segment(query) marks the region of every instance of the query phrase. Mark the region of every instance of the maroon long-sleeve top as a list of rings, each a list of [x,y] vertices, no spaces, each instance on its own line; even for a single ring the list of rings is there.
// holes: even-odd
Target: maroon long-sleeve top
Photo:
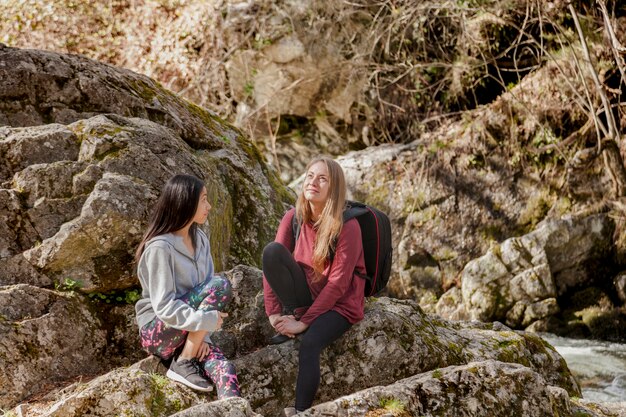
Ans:
[[[314,302],[300,319],[304,323],[309,325],[320,315],[331,310],[336,311],[353,324],[363,319],[364,313],[364,293],[365,279],[356,274],[366,275],[360,227],[356,219],[351,219],[344,223],[336,244],[334,259],[332,264],[327,260],[322,277],[316,282],[312,262],[313,253],[316,231],[311,224],[303,224],[297,242],[294,242],[292,226],[292,220],[296,209],[291,209],[284,216],[278,229],[275,241],[283,245],[292,252],[295,260],[304,270],[308,285]],[[280,314],[282,310],[280,301],[271,288],[264,277],[263,282],[266,315]]]

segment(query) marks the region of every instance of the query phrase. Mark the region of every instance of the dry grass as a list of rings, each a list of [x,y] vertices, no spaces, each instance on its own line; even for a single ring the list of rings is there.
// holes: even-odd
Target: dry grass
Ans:
[[[558,51],[570,48],[576,37],[567,18],[565,2],[529,0],[470,0],[466,1],[360,0],[294,2],[283,0],[63,0],[59,1],[7,0],[0,3],[0,41],[12,46],[46,49],[80,54],[152,76],[167,87],[241,127],[270,153],[276,155],[284,143],[294,141],[335,154],[383,142],[408,142],[439,126],[444,119],[457,118],[465,111],[489,102],[510,91],[526,76],[549,62],[559,62]],[[310,108],[296,115],[288,109],[256,102],[253,80],[231,86],[226,63],[243,50],[262,58],[265,50],[287,36],[296,36],[303,44],[318,79],[296,79],[277,93],[274,102],[304,93],[306,83],[320,84],[319,90],[311,90]],[[550,109],[531,91],[528,99],[520,96],[517,104],[505,99],[514,108],[507,123],[518,124],[513,112],[551,127],[558,125],[557,109]],[[586,99],[575,71],[556,69],[574,81],[553,94],[566,97],[560,107],[585,106]],[[590,1],[576,4],[584,15],[583,23],[593,44],[602,45],[601,18]],[[610,53],[596,54],[602,76],[613,89],[617,88]],[[566,139],[586,124],[578,120],[566,120],[562,128],[552,129],[556,140]],[[348,107],[341,112],[328,111],[332,95],[344,88]],[[626,7],[609,2],[609,13],[626,15]],[[613,103],[619,103],[619,87],[613,95]],[[616,107],[625,121],[623,106]]]
[[[117,66],[131,69],[154,78],[170,89],[183,95],[193,101],[226,117],[232,113],[223,63],[228,51],[220,26],[223,22],[221,11],[225,6],[223,1],[185,0],[101,0],[97,1],[75,0],[50,1],[28,0],[7,0],[0,3],[0,31],[3,35],[0,41],[11,46],[51,50],[79,54]]]

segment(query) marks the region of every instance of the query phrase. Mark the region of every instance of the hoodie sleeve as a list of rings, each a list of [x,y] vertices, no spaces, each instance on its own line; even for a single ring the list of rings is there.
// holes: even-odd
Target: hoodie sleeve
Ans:
[[[148,282],[151,305],[157,317],[169,326],[182,330],[193,331],[203,330],[208,331],[214,331],[217,324],[218,312],[197,310],[180,300],[176,299],[175,280],[173,274],[172,255],[170,249],[157,245],[149,245],[144,254],[144,270]]]

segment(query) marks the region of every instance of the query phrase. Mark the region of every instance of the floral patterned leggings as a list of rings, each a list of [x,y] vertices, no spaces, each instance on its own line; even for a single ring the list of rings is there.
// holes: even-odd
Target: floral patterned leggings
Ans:
[[[164,359],[169,359],[173,357],[179,348],[183,346],[189,332],[169,327],[156,316],[152,321],[141,328],[140,333],[142,347],[149,353]],[[222,311],[232,298],[232,288],[228,279],[215,275],[197,286],[179,299],[197,309],[206,311],[217,310]],[[239,385],[234,365],[226,359],[222,352],[217,346],[210,344],[210,350],[206,359],[201,363],[207,377],[211,379],[217,388],[218,399],[240,396]]]

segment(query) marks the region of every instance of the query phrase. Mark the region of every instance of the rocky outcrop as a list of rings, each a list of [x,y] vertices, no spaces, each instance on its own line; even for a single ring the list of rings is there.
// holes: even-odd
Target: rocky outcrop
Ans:
[[[374,385],[387,385],[406,377],[443,367],[490,359],[513,363],[520,363],[540,374],[551,385],[560,386],[573,395],[578,395],[579,389],[560,355],[538,337],[531,334],[514,332],[504,326],[499,326],[464,323],[452,323],[424,314],[415,301],[404,301],[382,298],[368,302],[366,309],[366,318],[322,354],[322,384],[318,393],[319,401],[328,401]],[[287,404],[293,403],[297,368],[297,346],[300,341],[294,340],[279,346],[271,346],[258,350],[235,361],[242,384],[242,390],[254,409],[263,415],[272,415]]]
[[[263,245],[273,238],[276,226],[292,194],[266,165],[257,150],[241,133],[211,113],[176,96],[147,77],[79,57],[48,52],[10,48],[0,45],[0,134],[0,291],[5,299],[0,304],[0,334],[2,341],[0,384],[0,407],[5,408],[31,395],[80,375],[96,375],[116,366],[127,365],[141,358],[132,305],[136,300],[138,283],[134,271],[133,255],[147,222],[148,213],[165,181],[175,173],[192,173],[205,181],[213,209],[204,228],[210,234],[214,261],[218,270],[236,262],[257,265]],[[230,346],[232,355],[248,349],[259,340],[247,336],[239,339],[223,331],[225,339],[243,341]],[[262,328],[251,315],[238,331],[243,334],[264,335]]]
[[[547,385],[560,387],[571,395],[580,396],[580,390],[563,360],[553,348],[535,335],[512,331],[504,326],[462,322],[450,322],[425,314],[413,300],[370,299],[366,308],[366,318],[322,354],[322,383],[319,393],[319,401],[328,401],[372,386],[393,384],[400,379],[450,366],[463,365],[471,362],[490,360],[524,365],[526,372],[540,375]],[[223,345],[225,350],[236,351],[234,360],[244,396],[254,411],[263,415],[276,415],[284,406],[293,403],[299,339],[276,346],[267,346],[261,335],[272,335],[263,313],[259,271],[240,266],[225,274],[233,280],[234,300],[224,331],[212,335],[216,342]],[[48,401],[30,404],[31,408],[69,417],[82,415],[103,416],[125,412],[151,416],[164,415],[154,407],[163,403],[163,396],[167,397],[167,410],[171,413],[176,405],[180,410],[203,401],[215,399],[214,392],[207,397],[191,396],[187,388],[163,382],[164,367],[155,358],[149,358],[130,368],[122,368],[84,384],[76,385],[48,396]],[[114,406],[112,398],[123,398]],[[200,404],[198,410],[206,409],[207,405]],[[240,412],[249,413],[245,407]]]
[[[133,415],[150,416],[168,416],[206,400],[206,397],[182,385],[178,384],[161,374],[155,372],[158,362],[143,361],[129,368],[120,368],[92,380],[87,383],[77,383],[65,388],[56,395],[60,398],[53,398],[49,395],[46,401],[20,405],[18,409],[25,415],[41,417],[90,416]]]
[[[597,413],[588,408],[575,405],[570,400],[566,391],[559,387],[549,386],[541,375],[522,365],[490,361],[468,363],[461,366],[452,366],[413,376],[384,387],[379,386],[371,388],[316,406],[298,415],[303,417],[324,416],[381,416],[385,415],[401,417],[418,415],[451,417],[464,416],[549,416],[558,417],[568,415],[611,416],[612,414]]]
[[[176,96],[147,77],[75,56],[0,46],[0,124],[11,126],[0,128],[0,180],[3,184],[0,196],[0,215],[6,219],[7,230],[0,236],[0,261],[18,265],[24,264],[18,255],[24,253],[31,264],[54,280],[64,275],[82,281],[86,291],[104,291],[131,285],[132,253],[146,222],[147,212],[166,179],[177,172],[193,173],[205,180],[214,209],[209,221],[214,233],[212,243],[216,264],[220,268],[231,262],[255,264],[259,261],[261,248],[273,237],[275,226],[292,194],[277,179],[273,171],[267,168],[256,148],[239,132],[209,112]],[[1,284],[21,282],[9,276]],[[258,222],[257,218],[268,218],[268,222]],[[26,271],[13,276],[27,276]]]
[[[531,233],[518,238],[512,238],[493,248],[484,256],[468,263],[464,269],[461,278],[463,303],[471,318],[485,321],[502,320],[512,327],[527,326],[533,322],[553,315],[560,311],[557,298],[573,290],[592,285],[602,274],[602,268],[609,272],[606,260],[611,258],[613,225],[606,215],[597,215],[578,220],[574,219],[547,221]]]
[[[262,417],[261,415],[254,412],[247,400],[240,398],[230,398],[228,399],[202,404],[189,408],[173,415],[173,417],[203,417],[207,416],[218,417]]]
[[[30,396],[60,385],[77,376],[93,376],[105,372],[113,366],[127,365],[146,356],[141,350],[133,306],[117,303],[113,305],[86,296],[69,288],[54,291],[23,284],[0,288],[0,382],[4,389],[0,396],[0,407],[5,408]],[[232,282],[234,295],[228,310],[230,314],[221,331],[212,334],[212,338],[228,357],[242,356],[266,344],[267,339],[274,333],[265,316],[263,305],[261,270],[246,266],[238,266],[222,274]],[[105,404],[98,415],[108,416],[110,398],[100,396],[101,392],[109,393],[114,386],[123,386],[126,392],[142,393],[147,384],[158,384],[160,380],[152,378],[153,373],[166,373],[157,361],[145,361],[132,368],[150,374],[148,378],[133,371],[128,375],[119,369],[107,377],[98,378],[87,386],[81,383],[70,390],[65,389],[56,401],[52,401],[59,410],[57,416],[80,415],[95,402]],[[122,402],[129,404],[136,400],[138,405],[155,400],[147,400],[144,393],[137,397],[127,398]],[[128,377],[130,382],[114,382]],[[195,404],[198,397],[194,396],[195,400],[185,406]],[[45,408],[53,407],[49,403]],[[146,415],[138,408],[140,414]]]
[[[65,380],[82,375],[95,375],[106,369],[106,363],[103,359],[107,344],[107,335],[100,320],[90,309],[85,302],[85,298],[77,294],[61,293],[21,284],[10,287],[0,287],[0,384],[3,388],[0,392],[0,408],[6,408],[17,403],[27,397]]]

